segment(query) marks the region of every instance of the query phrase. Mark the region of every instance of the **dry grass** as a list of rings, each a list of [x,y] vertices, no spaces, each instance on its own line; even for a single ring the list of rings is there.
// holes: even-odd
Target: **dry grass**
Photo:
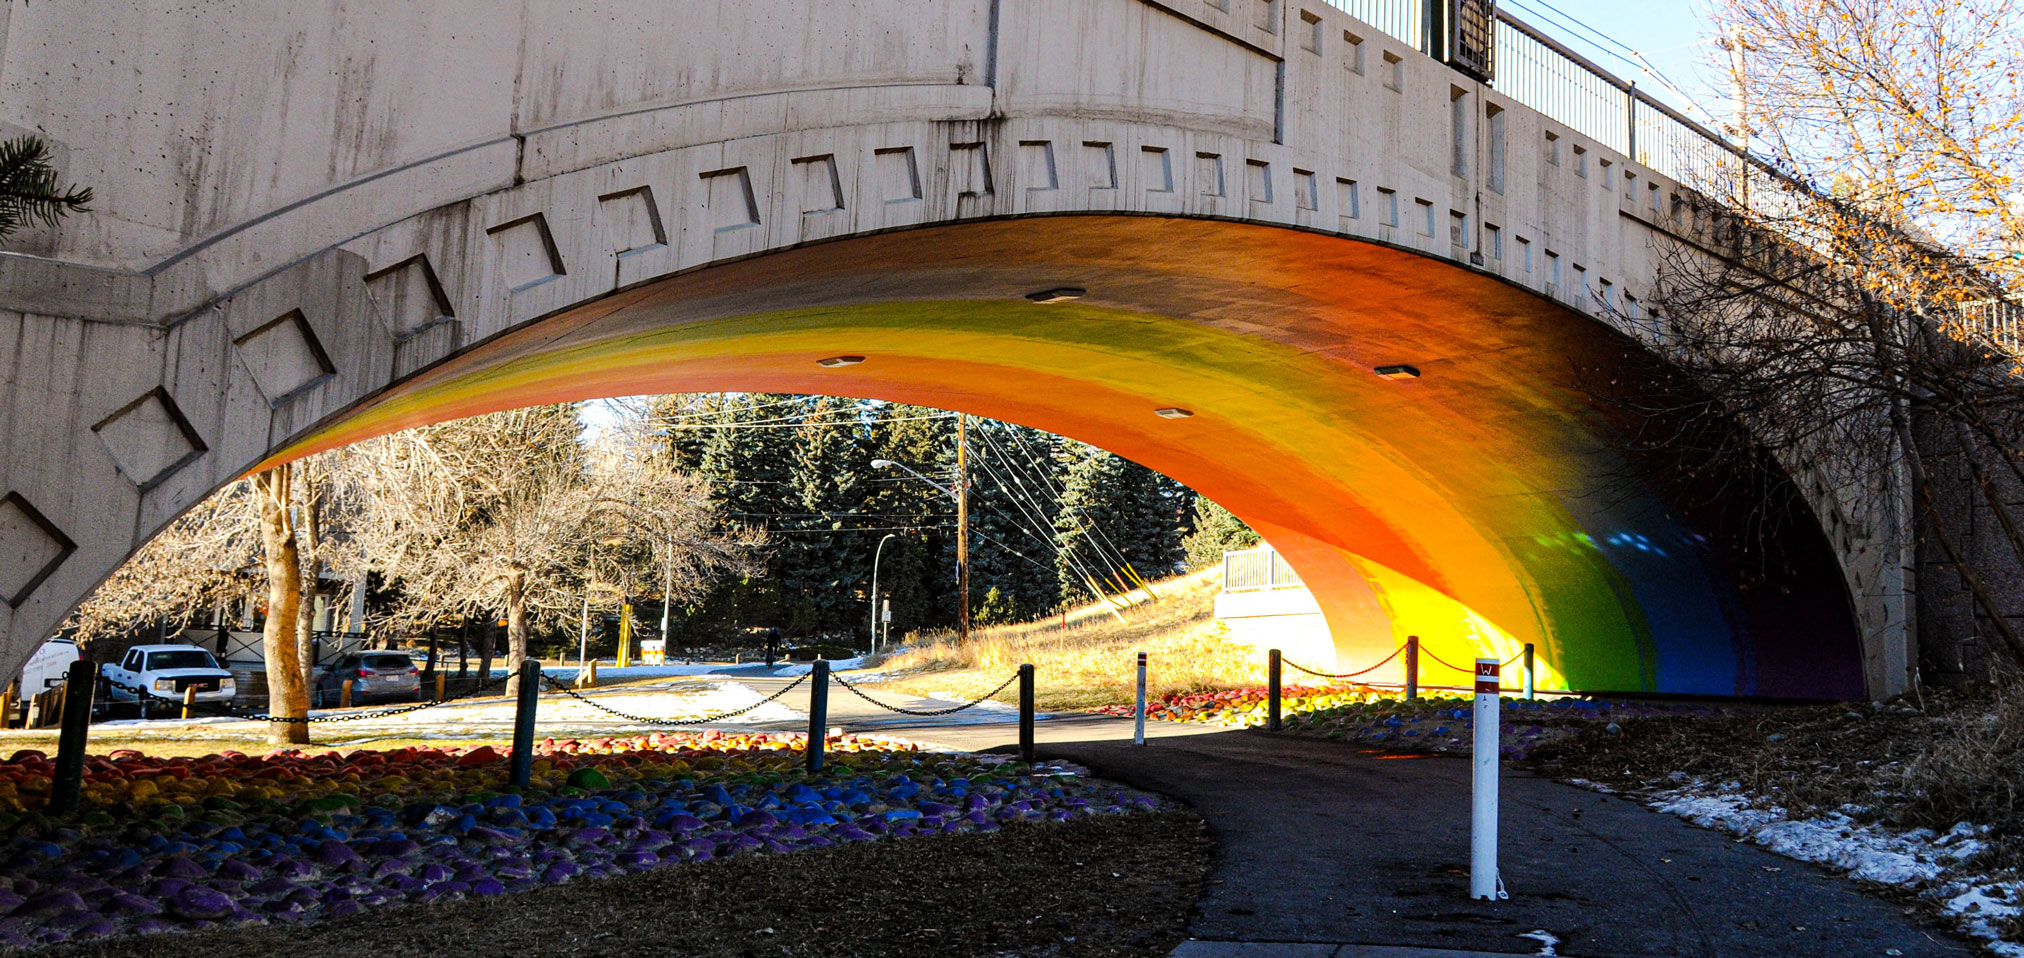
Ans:
[[[1766,797],[1802,816],[1854,806],[1864,810],[1862,817],[1942,831],[1961,821],[1989,825],[2013,842],[2024,840],[2024,684],[2014,681],[1956,691],[1931,691],[1879,707],[1864,703],[1744,710],[1717,718],[1666,718],[1626,720],[1617,735],[1596,728],[1536,752],[1533,758],[1555,772],[1629,788],[1666,787],[1682,775],[1714,782],[1738,781],[1747,793]]]
[[[1149,693],[1154,696],[1263,685],[1266,679],[1264,655],[1248,646],[1228,640],[1213,616],[1213,599],[1221,581],[1213,569],[1152,584],[1159,599],[1121,612],[1122,623],[1097,604],[1070,611],[1065,630],[1061,618],[974,631],[968,644],[958,644],[952,635],[938,637],[885,659],[884,670],[903,673],[884,687],[919,695],[946,692],[972,697],[991,691],[1024,663],[1036,665],[1036,696],[1039,709],[1057,711],[1131,702],[1135,692],[1135,653],[1149,653]],[[997,698],[1014,702],[1017,689],[1006,689]]]

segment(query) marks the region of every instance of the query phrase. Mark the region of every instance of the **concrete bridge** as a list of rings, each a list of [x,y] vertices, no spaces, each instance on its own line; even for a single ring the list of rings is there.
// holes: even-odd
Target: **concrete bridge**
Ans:
[[[1508,19],[1495,25],[1495,80],[1481,82],[1483,36],[1361,21],[1323,0],[700,0],[671,5],[474,0],[425,3],[82,0],[0,6],[0,135],[34,130],[54,143],[65,178],[97,190],[93,212],[14,238],[0,268],[0,672],[10,671],[109,572],[184,508],[259,465],[428,422],[537,403],[649,392],[761,389],[895,399],[999,417],[1082,438],[1166,472],[1230,507],[1276,543],[1318,595],[1342,666],[1374,662],[1409,633],[1451,660],[1537,643],[1548,687],[1807,697],[1881,695],[1905,688],[1910,666],[1902,503],[1889,494],[1838,503],[1810,479],[1763,473],[1735,484],[1801,496],[1811,508],[1767,538],[1624,438],[1633,425],[1582,387],[1587,377],[1663,382],[1642,297],[1654,279],[1655,243],[1708,228],[1704,206],[1674,178],[1704,155],[1697,133],[1607,80],[1561,90],[1548,80],[1583,66]]]

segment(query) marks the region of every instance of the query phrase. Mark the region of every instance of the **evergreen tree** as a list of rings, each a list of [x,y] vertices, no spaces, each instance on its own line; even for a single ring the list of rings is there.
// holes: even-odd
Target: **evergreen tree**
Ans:
[[[977,622],[988,624],[1029,619],[1053,610],[1060,602],[1053,534],[1059,508],[1053,472],[1052,437],[1036,429],[984,419],[973,426],[971,510],[972,536],[972,603]]]
[[[1085,444],[1068,442],[1062,447],[1068,461],[1064,476],[1060,512],[1055,525],[1057,575],[1064,597],[1087,596],[1090,578],[1106,589],[1128,587],[1125,565],[1149,580],[1172,572],[1182,559],[1181,534],[1190,491],[1174,481],[1146,467]]]
[[[886,469],[867,474],[863,511],[879,517],[879,526],[887,531],[907,530],[887,546],[879,567],[879,591],[890,599],[894,617],[890,630],[896,635],[919,629],[952,627],[955,621],[954,504],[948,495],[899,469]],[[939,410],[902,404],[886,404],[872,427],[865,463],[880,458],[904,464],[953,489],[955,418]],[[869,543],[874,550],[882,532]]]
[[[72,186],[66,189],[59,185],[57,173],[49,162],[47,145],[41,138],[30,135],[0,141],[0,238],[4,238],[22,226],[37,223],[54,227],[64,214],[88,212],[92,196],[91,188]]]
[[[859,474],[868,468],[856,402],[826,398],[817,400],[793,435],[790,483],[799,512],[781,527],[794,530],[775,557],[788,628],[797,633],[856,633],[855,624],[870,617],[862,599],[869,573],[866,537],[881,524],[859,513],[864,500]]]
[[[1207,497],[1196,497],[1193,519],[1193,531],[1183,539],[1187,565],[1192,569],[1204,568],[1221,561],[1223,552],[1254,548],[1261,540],[1257,533],[1232,513]]]

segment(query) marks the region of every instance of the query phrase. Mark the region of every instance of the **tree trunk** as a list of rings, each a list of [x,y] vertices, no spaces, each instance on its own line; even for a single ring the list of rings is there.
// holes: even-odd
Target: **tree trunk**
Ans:
[[[320,553],[320,518],[315,493],[310,487],[315,481],[307,469],[295,470],[292,483],[302,495],[298,496],[299,522],[296,529],[297,562],[299,586],[299,603],[295,619],[295,638],[298,660],[306,689],[313,686],[317,664],[314,645],[316,602],[321,593],[318,557]]]
[[[492,610],[486,609],[483,624],[479,631],[481,644],[478,677],[481,682],[490,681],[496,644],[495,623],[497,614]]]
[[[263,545],[263,557],[268,583],[269,610],[263,627],[263,648],[269,695],[269,715],[306,718],[307,700],[297,641],[297,616],[301,599],[301,568],[291,508],[291,466],[283,464],[254,476]],[[269,723],[269,741],[276,744],[301,744],[310,742],[307,725],[300,722]]]
[[[519,695],[519,672],[521,664],[528,656],[528,616],[525,572],[517,572],[509,579],[507,590],[509,653],[507,666],[513,677],[508,681],[507,694],[510,698]]]

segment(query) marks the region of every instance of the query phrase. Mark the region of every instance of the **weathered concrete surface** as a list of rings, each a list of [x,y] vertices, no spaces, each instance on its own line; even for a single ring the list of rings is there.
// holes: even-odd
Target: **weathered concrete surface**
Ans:
[[[172,5],[136,0],[0,5],[0,132],[39,130],[54,142],[65,176],[96,188],[95,212],[20,238],[0,267],[0,672],[10,671],[95,583],[171,517],[257,462],[415,384],[417,372],[630,287],[769,252],[923,226],[1050,214],[1113,213],[1230,221],[1323,234],[1425,256],[1641,336],[1650,332],[1630,302],[1650,284],[1656,238],[1707,232],[1709,220],[1677,185],[1322,5],[1259,0],[963,0],[682,4],[678,15],[629,3],[444,2],[397,10],[353,0]],[[1891,496],[1805,487],[1834,540],[1861,632],[1861,678],[1874,694],[1903,688],[1908,668],[1899,505]],[[1241,325],[1254,303],[1167,304],[1166,313]],[[1051,229],[1037,222],[1030,243],[1045,247]],[[1216,264],[1236,280],[1242,261]]]

